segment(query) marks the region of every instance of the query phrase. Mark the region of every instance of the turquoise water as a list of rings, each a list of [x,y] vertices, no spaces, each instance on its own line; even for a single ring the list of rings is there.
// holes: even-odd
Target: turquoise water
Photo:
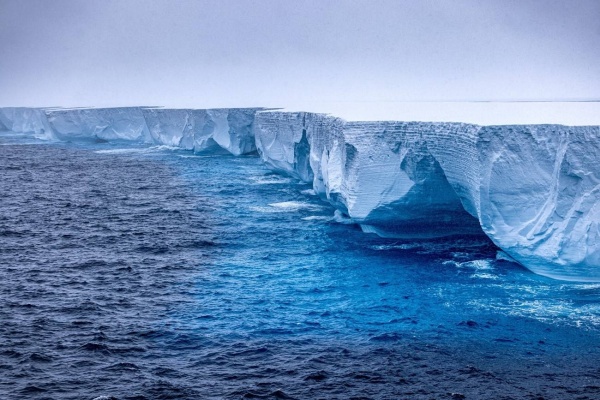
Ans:
[[[459,237],[427,241],[386,239],[361,232],[359,227],[334,215],[334,209],[311,194],[309,185],[269,172],[256,156],[202,156],[166,147],[137,147],[120,143],[98,143],[54,145],[16,144],[18,138],[1,146],[0,249],[0,319],[0,394],[8,398],[210,398],[600,398],[600,285],[559,282],[538,276],[515,264],[496,260],[496,247],[483,236]]]

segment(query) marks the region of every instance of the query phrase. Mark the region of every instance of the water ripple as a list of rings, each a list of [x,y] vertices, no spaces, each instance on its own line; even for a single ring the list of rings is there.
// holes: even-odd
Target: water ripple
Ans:
[[[598,285],[561,283],[538,277],[511,263],[496,259],[496,247],[485,239],[464,237],[424,241],[382,239],[369,235],[314,196],[309,186],[268,172],[256,157],[197,156],[167,147],[130,147],[108,143],[73,145],[0,145],[0,399],[283,399],[484,398],[529,399],[598,398],[600,394],[599,344],[600,334],[600,291]]]

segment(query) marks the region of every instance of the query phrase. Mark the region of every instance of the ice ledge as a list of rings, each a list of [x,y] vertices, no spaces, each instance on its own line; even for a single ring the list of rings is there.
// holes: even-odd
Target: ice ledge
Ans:
[[[531,125],[486,126],[462,123],[375,121],[366,122],[346,121],[328,114],[250,109],[217,109],[207,110],[129,107],[105,109],[52,109],[0,108],[0,130],[30,133],[41,139],[58,140],[90,139],[127,140],[171,145],[199,152],[227,152],[237,155],[257,151],[270,168],[311,183],[316,193],[362,226],[364,230],[385,236],[406,237],[434,237],[455,234],[485,233],[508,255],[536,273],[558,279],[581,281],[600,281],[600,128],[595,126]]]

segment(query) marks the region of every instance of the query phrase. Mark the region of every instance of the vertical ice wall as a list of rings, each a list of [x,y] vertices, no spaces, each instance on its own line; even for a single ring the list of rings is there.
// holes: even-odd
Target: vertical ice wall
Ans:
[[[465,210],[458,196],[449,183],[438,161],[428,149],[427,133],[431,130],[431,124],[392,122],[348,122],[344,129],[345,151],[344,182],[342,194],[345,199],[348,215],[361,224],[364,230],[377,233],[382,236],[405,237],[436,237],[460,234],[480,234],[481,230],[477,220]]]
[[[255,140],[258,153],[266,164],[273,170],[293,176],[307,182],[313,180],[313,173],[309,163],[309,151],[306,120],[307,113],[301,112],[297,113],[267,112],[258,114],[255,121]]]
[[[333,198],[341,189],[341,176],[342,172],[337,161],[330,163],[329,158],[336,160],[343,155],[337,146],[343,146],[342,128],[344,123],[341,119],[324,114],[301,112],[288,112],[267,111],[257,113],[255,121],[255,137],[257,150],[262,159],[271,169],[300,179],[306,182],[313,182],[314,191],[323,198]]]
[[[206,147],[199,144],[196,146],[196,136],[204,131],[210,122],[206,110],[195,110],[177,109],[173,110],[165,109],[143,109],[142,113],[150,135],[151,142],[161,144],[178,147],[189,150],[193,150],[196,148],[200,151]],[[212,131],[211,127],[207,128]]]
[[[428,149],[440,163],[450,183],[460,198],[465,209],[477,217],[484,232],[501,248],[516,260],[535,272],[558,279],[600,281],[600,227],[600,127],[573,127],[551,125],[484,126],[439,124],[437,129],[432,129],[428,135]]]
[[[481,226],[496,244],[525,266],[541,274],[562,279],[600,280],[600,127],[568,127],[556,125],[528,126],[491,126],[482,128],[477,143],[477,148],[480,155],[478,168],[481,178],[479,200]]]
[[[246,154],[256,151],[253,129],[254,117],[259,108],[221,109],[172,109],[133,107],[119,108],[55,109],[13,108],[0,108],[0,130],[7,130],[20,133],[31,133],[42,139],[75,140],[98,139],[135,141],[173,146],[198,152],[221,152],[237,155]]]
[[[256,150],[253,133],[254,115],[258,109],[155,109],[141,109],[150,133],[151,140],[156,143],[179,147],[197,152],[216,152],[220,151],[238,155],[250,153]]]
[[[448,182],[438,162],[428,151],[422,130],[427,130],[427,125],[416,123],[386,122],[345,122],[337,118],[321,114],[298,112],[293,113],[270,111],[257,114],[255,133],[258,151],[265,163],[273,169],[312,183],[315,192],[359,223],[365,231],[375,232],[383,236],[406,237],[436,237],[457,234],[482,233],[478,223],[463,207],[460,200]]]
[[[49,125],[46,117],[42,109],[18,107],[8,107],[6,108],[0,108],[0,130],[6,130],[18,133],[28,133],[39,139],[50,140],[54,138],[52,129]]]
[[[45,114],[48,122],[57,138],[63,140],[90,139],[142,141],[151,142],[150,137],[142,111],[139,107],[125,107],[121,108],[89,109],[68,109],[46,110]]]
[[[276,170],[312,183],[315,191],[360,224],[364,230],[385,236],[432,237],[455,234],[484,232],[503,250],[534,272],[556,278],[570,280],[600,281],[600,131],[600,127],[570,127],[555,125],[482,126],[455,123],[347,122],[319,114],[270,111],[258,113],[255,133],[258,150],[265,163]]]
[[[255,108],[251,109],[233,108],[234,109],[207,110],[213,113],[221,112],[222,113],[227,112],[227,130],[223,129],[223,136],[228,138],[222,142],[218,141],[220,136],[215,139],[218,143],[223,143],[222,147],[226,148],[231,154],[238,155],[251,153],[256,151],[256,144],[254,134],[255,113],[260,110]]]

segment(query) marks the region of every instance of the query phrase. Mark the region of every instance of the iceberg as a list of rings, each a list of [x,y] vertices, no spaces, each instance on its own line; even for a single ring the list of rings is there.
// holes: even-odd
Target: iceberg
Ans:
[[[135,141],[174,146],[200,153],[227,153],[238,155],[256,152],[270,169],[313,185],[313,192],[336,209],[336,219],[358,223],[364,231],[386,237],[411,238],[433,238],[451,235],[487,235],[506,255],[536,273],[557,279],[600,282],[600,126],[526,125],[507,125],[487,126],[463,123],[372,121],[347,121],[328,114],[250,108],[242,109],[170,109],[137,107],[93,109],[0,108],[0,130],[25,133],[47,140],[99,139]]]
[[[453,171],[450,181],[457,188],[465,187],[465,204],[475,212],[485,233],[503,250],[526,267],[539,274],[559,279],[600,281],[600,142],[600,127],[569,127],[557,125],[533,125],[529,126],[496,126],[482,127],[474,140],[468,140],[472,150],[479,156],[464,166],[473,181],[467,184],[459,182],[457,171]]]
[[[430,238],[462,234],[478,234],[482,231],[476,219],[465,210],[458,196],[449,183],[437,159],[432,155],[427,146],[427,138],[422,134],[428,130],[425,125],[416,123],[378,122],[348,122],[344,128],[344,146],[336,151],[344,153],[345,162],[343,168],[344,181],[340,193],[347,210],[347,214],[361,225],[364,231],[377,233],[381,236],[423,238]]]
[[[273,170],[309,182],[314,179],[314,172],[318,163],[317,148],[321,148],[323,144],[317,145],[316,141],[323,140],[323,142],[333,136],[334,128],[339,120],[320,114],[300,112],[259,112],[256,117],[255,124],[255,136],[256,148],[264,162]]]
[[[4,108],[0,108],[0,130],[9,131],[19,133],[30,134],[36,138],[44,140],[53,140],[54,138],[52,129],[49,125],[48,121],[44,112],[42,109],[19,107],[8,107]]]
[[[137,107],[58,109],[54,108],[46,109],[10,107],[12,108],[0,108],[0,130],[32,134],[37,138],[49,140],[121,140],[172,146],[197,152],[219,152],[239,155],[251,153],[256,151],[253,126],[256,112],[263,109],[258,108],[206,109],[170,109]]]
[[[112,140],[146,141],[150,143],[150,136],[140,107],[123,107],[121,108],[87,109],[62,109],[45,111],[46,118],[56,138],[60,140],[95,139]]]
[[[397,122],[348,122],[325,115],[299,112],[264,111],[257,114],[255,133],[258,151],[264,162],[273,169],[312,183],[315,191],[339,210],[361,225],[364,231],[392,237],[435,237],[448,235],[484,233],[509,256],[534,272],[552,278],[576,281],[600,281],[600,126],[572,127],[557,125],[529,125],[485,126],[457,123]]]
[[[223,152],[238,155],[247,154],[256,151],[253,129],[254,117],[258,109],[254,108],[240,109],[169,109],[150,108],[142,110],[150,134],[151,142],[179,147],[199,153],[208,153]]]
[[[482,233],[478,221],[464,209],[459,198],[448,182],[439,164],[427,149],[426,142],[420,134],[421,124],[410,124],[390,122],[346,122],[328,115],[298,112],[260,112],[256,119],[256,141],[258,151],[265,163],[273,169],[313,184],[314,191],[362,226],[363,230],[376,233],[381,236],[430,238],[458,234],[475,234]]]

